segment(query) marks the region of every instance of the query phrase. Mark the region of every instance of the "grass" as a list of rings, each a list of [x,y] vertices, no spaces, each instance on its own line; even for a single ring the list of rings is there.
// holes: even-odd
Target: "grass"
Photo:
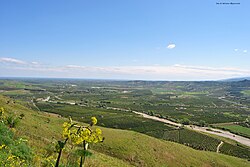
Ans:
[[[243,93],[245,95],[250,96],[250,90],[244,90],[240,92]]]
[[[233,133],[237,134],[250,138],[250,128],[245,127],[238,125],[232,124],[234,125],[216,125],[216,127],[222,128],[226,130],[228,130]]]
[[[112,129],[102,127],[105,138],[105,142],[91,147],[91,149],[95,155],[87,159],[86,166],[140,166],[194,166],[248,166],[250,165],[248,161],[238,158],[206,151],[199,151],[179,144],[158,139],[142,134],[136,132],[124,130]],[[6,98],[0,96],[0,106],[2,106],[6,109],[8,113],[24,114],[25,115],[23,119],[20,123],[17,129],[17,135],[27,138],[31,147],[33,148],[35,153],[40,154],[44,152],[44,148],[54,140],[60,139],[61,127],[62,123],[66,120],[63,118],[59,118],[58,115],[43,113],[32,110],[12,101],[8,104],[6,104]]]
[[[23,140],[23,139],[15,137],[12,131],[14,129],[10,129],[2,122],[0,122],[0,166],[14,166],[14,164],[18,165],[22,164],[22,166],[29,166],[29,164],[32,158],[32,154],[31,150]],[[10,157],[12,157],[13,156],[18,157],[15,161],[15,162],[12,161]]]
[[[214,153],[210,152],[200,151],[195,150],[185,146],[172,142],[168,142],[147,136],[139,133],[120,130],[107,129],[105,132],[106,140],[102,145],[96,145],[94,148],[102,152],[116,157],[120,159],[124,159],[128,161],[133,165],[138,166],[237,166],[236,162],[231,160],[228,156]]]

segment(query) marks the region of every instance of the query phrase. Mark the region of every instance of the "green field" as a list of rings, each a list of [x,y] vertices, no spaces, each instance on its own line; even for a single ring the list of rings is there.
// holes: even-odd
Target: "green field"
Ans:
[[[226,130],[228,130],[233,133],[248,137],[249,139],[250,137],[250,128],[245,127],[238,125],[216,125],[216,127],[222,128]]]
[[[250,96],[250,90],[244,90],[240,92],[243,93],[245,95]]]

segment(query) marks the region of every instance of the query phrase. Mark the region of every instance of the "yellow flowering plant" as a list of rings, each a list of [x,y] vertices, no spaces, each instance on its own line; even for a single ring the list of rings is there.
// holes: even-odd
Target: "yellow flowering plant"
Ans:
[[[92,126],[97,124],[97,120],[96,117],[91,117],[91,124],[90,125]]]
[[[97,120],[96,117],[91,117],[91,121],[89,125],[90,126],[81,126],[75,123],[74,124],[71,118],[70,118],[68,122],[64,122],[62,128],[63,126],[62,135],[63,141],[58,141],[57,148],[58,152],[58,156],[55,167],[58,167],[59,165],[60,158],[63,150],[67,142],[70,141],[73,145],[82,146],[80,147],[82,148],[77,150],[78,155],[80,155],[80,167],[82,167],[85,161],[86,156],[90,155],[92,154],[88,151],[87,151],[89,143],[94,143],[103,142],[104,138],[102,136],[102,132],[100,128],[93,129],[93,126],[97,124]]]
[[[26,144],[27,140],[20,138],[15,137],[14,134],[15,130],[13,127],[15,126],[10,126],[9,121],[9,117],[11,116],[6,115],[6,110],[2,107],[0,107],[0,166],[14,166],[30,166],[30,164],[32,157],[32,152],[30,148]],[[13,117],[15,116],[14,114]]]
[[[4,108],[2,107],[0,107],[0,122],[3,122],[5,118],[4,114],[5,112]]]

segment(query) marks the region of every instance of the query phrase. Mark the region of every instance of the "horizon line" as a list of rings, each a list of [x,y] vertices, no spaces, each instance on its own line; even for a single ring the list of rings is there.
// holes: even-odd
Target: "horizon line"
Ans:
[[[139,81],[156,82],[190,82],[212,82],[225,81],[233,79],[244,79],[249,80],[250,77],[243,77],[227,78],[215,80],[166,80],[158,79],[160,80],[155,79],[149,80],[151,79],[120,79],[102,78],[82,78],[66,77],[67,78],[61,77],[41,77],[23,76],[24,77],[18,76],[0,76],[0,79],[50,79],[67,80],[90,80],[113,81]]]

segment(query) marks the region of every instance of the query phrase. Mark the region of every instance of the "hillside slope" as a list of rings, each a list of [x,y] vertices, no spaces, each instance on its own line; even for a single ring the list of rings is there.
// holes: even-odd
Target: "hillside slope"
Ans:
[[[213,166],[221,166],[225,167],[236,166],[250,166],[249,162],[245,160],[225,155],[212,152],[200,151],[175,143],[161,140],[142,134],[136,132],[106,128],[102,127],[105,138],[104,143],[95,145],[90,148],[94,151],[94,155],[88,158],[87,157],[86,166],[158,166],[202,166],[206,167]],[[5,108],[9,114],[14,112],[16,115],[25,114],[18,127],[16,134],[19,136],[25,136],[28,140],[30,146],[34,148],[34,151],[41,155],[44,151],[44,148],[53,141],[59,140],[61,136],[61,125],[66,119],[53,114],[42,113],[29,109],[22,104],[22,102],[16,102],[0,95],[0,106]]]

